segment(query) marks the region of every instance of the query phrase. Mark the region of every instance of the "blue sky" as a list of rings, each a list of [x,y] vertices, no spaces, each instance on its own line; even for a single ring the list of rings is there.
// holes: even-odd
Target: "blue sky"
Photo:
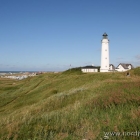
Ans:
[[[59,71],[68,69],[70,65],[74,67],[89,65],[93,64],[96,65],[100,65],[101,49],[101,44],[102,34],[106,32],[110,41],[110,62],[116,66],[122,62],[127,63],[131,63],[135,66],[140,66],[140,7],[140,0],[40,0],[0,0],[0,70],[6,70],[10,71],[14,70],[23,71],[35,70],[40,71]]]

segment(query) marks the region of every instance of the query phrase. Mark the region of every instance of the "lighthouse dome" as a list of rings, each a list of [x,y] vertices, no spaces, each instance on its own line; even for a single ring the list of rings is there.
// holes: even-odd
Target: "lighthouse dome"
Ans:
[[[103,39],[108,39],[107,36],[108,36],[105,32],[103,35]]]

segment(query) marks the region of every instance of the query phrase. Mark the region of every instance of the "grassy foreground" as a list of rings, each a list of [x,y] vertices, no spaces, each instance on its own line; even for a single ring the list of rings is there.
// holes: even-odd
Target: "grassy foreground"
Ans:
[[[77,70],[69,70],[63,73],[49,73],[26,79],[19,81],[7,79],[0,79],[0,139],[3,140],[97,140],[107,139],[116,140],[131,140],[140,139],[140,134],[130,133],[131,132],[140,132],[140,67],[130,72],[131,74],[128,78],[125,73],[101,73],[83,74]]]

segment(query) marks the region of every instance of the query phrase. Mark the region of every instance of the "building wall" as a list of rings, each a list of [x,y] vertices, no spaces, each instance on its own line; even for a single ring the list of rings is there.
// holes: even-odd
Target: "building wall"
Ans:
[[[113,70],[112,64],[109,68],[109,70]]]
[[[103,39],[102,42],[101,55],[101,65],[100,72],[108,72],[109,70],[109,40],[107,39]]]
[[[86,73],[89,72],[98,72],[98,69],[86,69],[82,68],[82,70],[81,68],[82,72]]]
[[[128,68],[131,69],[132,69],[131,65],[129,65]]]
[[[115,69],[120,72],[127,71],[129,69],[125,69],[120,65],[119,64],[118,69]]]

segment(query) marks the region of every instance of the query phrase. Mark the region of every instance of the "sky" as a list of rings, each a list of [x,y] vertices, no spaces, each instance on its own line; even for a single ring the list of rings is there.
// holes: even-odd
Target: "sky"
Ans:
[[[106,32],[110,41],[109,45],[110,57],[110,63],[116,66],[120,63],[131,63],[134,67],[140,66],[140,0],[0,0],[0,71],[62,71],[70,68],[70,67],[76,67],[90,65],[100,66],[101,56],[101,42],[103,33]]]

